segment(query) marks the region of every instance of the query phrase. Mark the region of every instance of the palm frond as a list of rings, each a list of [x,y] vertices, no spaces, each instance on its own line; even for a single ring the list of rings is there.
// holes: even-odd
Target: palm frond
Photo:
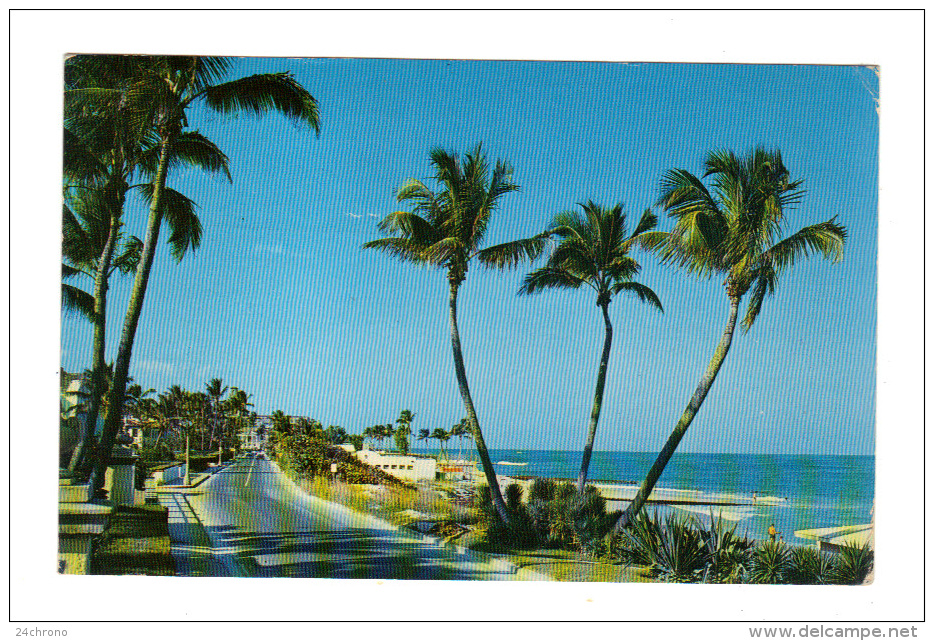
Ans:
[[[404,261],[419,264],[425,264],[427,261],[424,255],[425,246],[408,238],[391,237],[378,239],[364,243],[362,247],[370,249],[376,249],[385,253],[394,258]]]
[[[541,255],[545,248],[551,235],[548,231],[529,238],[503,243],[480,250],[476,254],[479,261],[486,266],[496,268],[513,268],[525,261],[534,261]]]
[[[427,246],[441,239],[439,232],[431,223],[416,214],[403,211],[398,211],[388,215],[378,223],[378,228],[386,234],[399,234],[406,238],[410,238],[420,244]]]
[[[177,136],[172,145],[168,165],[170,171],[182,164],[193,166],[207,172],[222,173],[232,183],[232,178],[229,168],[229,158],[215,143],[196,131],[185,131]],[[138,164],[144,175],[151,179],[155,174],[160,155],[160,148],[158,144],[143,151],[139,158]]]
[[[585,281],[560,268],[546,266],[529,273],[525,278],[518,292],[521,295],[529,295],[542,292],[547,289],[578,289]]]
[[[122,253],[113,260],[113,268],[124,274],[132,273],[136,271],[142,256],[143,247],[143,243],[137,236],[132,236],[125,241]]]
[[[769,266],[764,266],[756,273],[751,291],[751,295],[747,306],[747,310],[742,322],[744,332],[748,332],[760,313],[765,297],[774,293],[777,283],[777,275],[774,269]]]
[[[208,107],[220,113],[227,114],[240,111],[250,112],[258,116],[270,111],[276,111],[293,120],[304,123],[312,127],[316,133],[320,133],[320,124],[318,104],[315,98],[288,72],[258,74],[204,88],[202,95]]]
[[[179,262],[189,250],[195,250],[200,246],[202,231],[200,221],[195,213],[196,203],[174,189],[165,187],[161,199],[162,216],[172,231],[168,241],[172,248],[172,256]],[[141,186],[141,191],[146,201],[151,203],[153,192],[153,184],[146,184]]]
[[[822,253],[824,257],[835,262],[842,260],[847,231],[845,227],[835,222],[836,216],[827,221],[805,227],[787,238],[775,244],[764,253],[764,257],[780,272],[793,264],[799,258],[808,256],[812,253]]]
[[[657,309],[661,312],[665,312],[660,300],[656,293],[650,288],[640,283],[632,281],[625,281],[614,284],[611,289],[611,293],[614,295],[621,293],[625,293],[633,295],[641,301],[649,304]]]
[[[639,236],[655,228],[658,222],[657,216],[649,209],[645,209],[641,218],[630,236],[631,239],[635,239]]]
[[[61,286],[62,296],[62,306],[65,311],[83,316],[93,323],[95,319],[94,308],[94,297],[90,294],[81,289],[71,285],[63,283]]]

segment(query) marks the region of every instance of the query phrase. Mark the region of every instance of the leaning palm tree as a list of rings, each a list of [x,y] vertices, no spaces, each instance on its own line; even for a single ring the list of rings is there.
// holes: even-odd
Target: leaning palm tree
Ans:
[[[420,180],[411,180],[399,189],[397,200],[411,204],[411,211],[398,211],[387,216],[379,223],[379,229],[390,236],[366,243],[363,247],[381,250],[400,260],[445,269],[449,287],[449,316],[455,375],[478,453],[497,513],[507,523],[510,519],[481,429],[468,382],[457,321],[457,301],[460,288],[464,282],[472,259],[476,258],[483,264],[494,267],[513,266],[521,258],[541,250],[544,240],[538,238],[480,249],[491,219],[502,196],[519,189],[512,181],[512,167],[498,159],[491,171],[486,157],[480,145],[462,157],[437,147],[431,153],[431,162],[440,190],[435,192]]]
[[[751,293],[742,322],[745,331],[749,330],[760,313],[765,297],[774,293],[780,275],[799,259],[816,252],[835,262],[842,259],[847,230],[833,218],[804,228],[779,241],[786,210],[803,198],[802,180],[791,181],[780,152],[757,148],[745,157],[738,157],[731,151],[713,151],[706,157],[704,178],[711,177],[712,191],[700,179],[684,169],[674,169],[663,175],[659,203],[676,222],[671,233],[654,232],[647,235],[642,244],[656,249],[664,262],[678,266],[699,277],[721,274],[729,306],[726,327],[710,362],[685,409],[638,492],[617,523],[618,528],[626,527],[641,509],[709,392],[730,349],[742,298]]]
[[[613,329],[608,310],[613,297],[619,294],[628,294],[663,311],[661,302],[652,289],[631,279],[640,271],[640,265],[627,254],[641,236],[655,226],[657,219],[648,209],[630,234],[627,229],[626,216],[620,203],[608,209],[588,202],[580,204],[584,216],[574,211],[563,212],[555,216],[549,226],[548,234],[561,239],[545,266],[528,274],[520,290],[520,294],[533,294],[549,289],[576,289],[586,285],[596,293],[596,305],[601,309],[605,327],[604,343],[598,369],[595,393],[580,469],[576,485],[578,493],[582,493],[586,485],[596,432],[601,412],[608,365],[613,339]]]
[[[187,110],[197,102],[222,115],[244,112],[260,115],[274,110],[297,122],[309,125],[317,132],[320,126],[317,102],[289,73],[258,74],[226,82],[221,82],[233,66],[230,58],[187,56],[141,56],[134,72],[134,82],[124,96],[130,106],[134,118],[151,124],[157,135],[159,152],[153,159],[153,180],[146,194],[150,203],[149,216],[142,254],[127,310],[115,365],[114,383],[110,392],[110,411],[101,434],[101,453],[94,470],[94,488],[102,486],[108,456],[118,429],[133,346],[163,220],[172,210],[173,193],[165,186],[174,153],[187,125]],[[221,169],[215,164],[203,164],[204,169],[215,171]]]

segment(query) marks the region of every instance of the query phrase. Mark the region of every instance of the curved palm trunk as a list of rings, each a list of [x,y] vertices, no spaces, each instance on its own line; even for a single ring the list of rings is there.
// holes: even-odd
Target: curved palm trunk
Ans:
[[[491,494],[493,504],[501,519],[506,523],[511,522],[498,482],[479,424],[476,412],[472,400],[466,374],[457,322],[457,298],[460,282],[451,279],[449,299],[452,346],[456,377],[478,453]]]
[[[74,471],[82,466],[93,442],[104,389],[106,322],[106,314],[108,283],[108,277],[117,242],[118,228],[116,217],[111,216],[109,233],[103,251],[98,261],[94,290],[94,328],[93,333],[90,401],[83,427],[81,437],[69,463],[69,470]]]
[[[730,348],[735,327],[739,303],[739,297],[731,297],[729,317],[722,337],[708,366],[689,403],[650,470],[643,484],[630,504],[617,522],[615,527],[616,531],[625,528],[635,517],[643,506],[702,404],[713,384]]]
[[[586,443],[583,452],[581,467],[577,480],[576,487],[578,493],[582,493],[586,484],[589,466],[592,455],[594,440],[601,411],[608,363],[612,345],[613,328],[608,313],[608,302],[600,305],[602,310],[605,323],[605,337],[601,359],[599,367],[589,429]]]
[[[93,491],[97,491],[103,487],[105,473],[115,438],[121,423],[131,355],[139,320],[142,310],[150,273],[154,259],[162,220],[161,203],[167,176],[167,167],[171,144],[170,137],[166,136],[162,138],[159,161],[156,172],[150,212],[141,260],[136,272],[133,288],[129,302],[115,364],[112,384],[108,397],[108,412],[103,428],[91,480]]]

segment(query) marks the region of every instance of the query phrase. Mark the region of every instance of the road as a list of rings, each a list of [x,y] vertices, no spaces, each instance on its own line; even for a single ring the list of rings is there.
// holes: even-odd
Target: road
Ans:
[[[515,571],[510,565],[488,557],[441,547],[415,534],[396,529],[386,522],[310,496],[300,490],[270,461],[263,459],[238,459],[196,488],[174,492],[159,491],[159,501],[169,508],[169,529],[179,574],[190,576],[294,577],[477,580],[548,580],[541,575],[525,570]]]

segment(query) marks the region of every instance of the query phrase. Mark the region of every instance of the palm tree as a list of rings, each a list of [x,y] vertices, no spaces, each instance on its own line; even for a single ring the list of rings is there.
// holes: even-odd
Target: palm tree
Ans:
[[[421,428],[418,433],[417,440],[426,442],[426,449],[427,447],[427,441],[432,438],[430,430],[426,428]]]
[[[459,459],[463,460],[463,441],[465,438],[469,440],[470,436],[470,431],[469,424],[466,418],[463,418],[462,420],[452,426],[448,432],[451,437],[457,437],[460,446],[459,453]]]
[[[142,242],[131,236],[122,255],[115,253],[119,240],[124,205],[129,189],[141,188],[146,192],[146,184],[129,185],[134,176],[152,177],[153,165],[151,159],[158,151],[158,142],[151,124],[133,116],[129,95],[138,57],[103,55],[99,56],[72,56],[65,63],[64,191],[66,203],[81,211],[84,221],[93,223],[89,234],[81,234],[66,204],[63,220],[63,255],[71,264],[63,267],[63,276],[75,275],[72,268],[78,267],[93,279],[93,294],[63,285],[63,298],[67,304],[80,303],[93,324],[91,394],[87,423],[91,428],[73,455],[70,467],[78,467],[91,444],[106,389],[103,384],[108,282],[114,267],[124,272],[135,271],[142,255]],[[173,150],[172,160],[227,171],[227,159],[214,145],[194,132],[184,132]],[[174,197],[166,199],[166,216],[173,229],[173,244],[177,247],[197,246],[199,227],[190,220],[193,216],[190,200],[168,189]]]
[[[727,323],[720,341],[693,395],[635,497],[617,523],[617,528],[626,527],[641,509],[711,388],[730,349],[741,301],[744,295],[751,292],[742,323],[745,331],[749,330],[760,312],[766,296],[775,292],[779,275],[800,259],[816,252],[835,262],[842,259],[847,232],[845,227],[835,222],[836,217],[804,228],[779,241],[786,209],[800,201],[803,193],[801,180],[791,181],[780,152],[757,148],[744,157],[738,157],[731,151],[713,151],[706,157],[704,178],[711,177],[712,191],[707,188],[703,181],[684,169],[672,169],[662,177],[659,203],[676,222],[671,233],[656,232],[648,234],[641,244],[657,249],[663,261],[678,266],[699,277],[724,274],[723,284],[729,305]]]
[[[450,439],[451,435],[449,432],[442,428],[436,428],[431,434],[431,438],[435,439],[439,442],[440,456],[446,459],[447,457],[444,448],[444,444]]]
[[[599,363],[593,404],[579,473],[576,485],[578,493],[582,493],[585,487],[603,400],[607,369],[613,340],[613,329],[608,310],[613,296],[623,293],[629,294],[663,311],[662,305],[656,294],[648,287],[631,279],[640,271],[640,265],[627,254],[642,234],[653,228],[658,219],[647,209],[631,234],[627,231],[626,216],[620,203],[606,209],[588,201],[580,204],[584,215],[571,211],[556,215],[550,223],[548,234],[561,239],[545,266],[528,274],[520,290],[520,294],[533,294],[549,289],[576,289],[585,284],[596,292],[596,305],[601,309],[605,327],[603,349]]]
[[[222,450],[221,437],[224,428],[221,423],[224,414],[222,400],[228,390],[228,386],[224,386],[221,378],[213,378],[205,384],[205,392],[210,402],[211,428],[211,436],[210,440],[217,440],[219,452],[218,458],[220,464],[220,451]],[[203,435],[202,437],[202,449],[204,449]]]
[[[415,414],[409,410],[401,410],[399,417],[396,422],[400,427],[396,430],[397,440],[397,444],[403,442],[398,440],[401,438],[404,442],[404,453],[409,452],[409,439],[412,433],[411,423],[414,421]]]
[[[320,126],[316,100],[288,73],[258,74],[227,82],[220,82],[233,65],[231,59],[193,56],[141,56],[134,70],[133,82],[125,96],[134,117],[151,124],[158,137],[158,156],[154,160],[153,180],[149,191],[150,211],[143,251],[130,298],[115,364],[114,383],[110,392],[111,406],[101,437],[101,455],[94,470],[94,488],[100,487],[110,450],[118,428],[117,421],[122,405],[133,346],[163,219],[174,210],[171,206],[177,195],[165,187],[170,165],[187,123],[186,110],[197,101],[219,114],[246,112],[258,115],[274,110],[295,121],[309,125],[317,132]],[[204,157],[203,169],[218,171],[222,168]],[[182,241],[177,229],[170,240]]]
[[[449,315],[455,374],[480,460],[482,464],[495,509],[504,522],[510,522],[510,517],[501,493],[479,422],[468,382],[457,321],[457,302],[459,290],[465,280],[472,259],[477,258],[482,264],[492,267],[514,266],[523,256],[536,255],[546,241],[541,237],[480,249],[490,221],[502,197],[519,189],[511,180],[512,167],[498,159],[492,171],[480,144],[472,151],[462,157],[439,148],[431,151],[431,164],[441,190],[434,192],[420,180],[412,180],[399,189],[397,196],[398,201],[411,203],[413,211],[398,211],[387,216],[379,223],[379,229],[390,236],[365,243],[364,247],[381,250],[400,260],[445,269],[449,287]]]

